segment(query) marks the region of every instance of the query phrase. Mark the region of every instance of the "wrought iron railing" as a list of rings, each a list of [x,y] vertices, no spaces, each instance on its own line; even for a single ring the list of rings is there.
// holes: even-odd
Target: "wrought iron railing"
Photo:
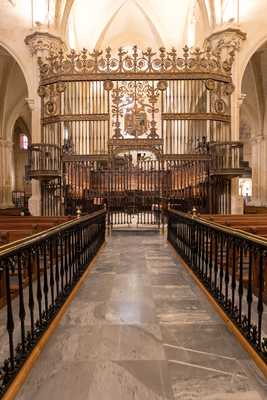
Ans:
[[[61,177],[61,147],[57,145],[51,144],[34,143],[29,146],[29,162],[30,168],[28,173],[30,178],[32,178],[44,181],[49,181]]]
[[[210,149],[212,157],[211,168],[210,174],[215,177],[227,179],[231,179],[236,177],[242,175],[244,171],[243,164],[243,143],[239,142],[217,142],[210,145]]]
[[[267,240],[258,236],[254,237],[239,230],[224,227],[218,224],[209,222],[197,217],[188,215],[180,212],[169,210],[168,217],[168,235],[167,239],[174,249],[210,293],[218,304],[264,361],[267,364],[267,321],[263,311],[267,302]]]
[[[1,247],[0,256],[0,273],[2,289],[6,294],[7,306],[0,311],[6,313],[7,328],[6,337],[1,336],[1,343],[0,388],[0,398],[4,394],[26,359],[61,308],[77,283],[105,241],[105,223],[106,211],[102,210],[90,215],[79,218],[25,239]],[[12,288],[15,282],[19,292],[18,301],[12,301]]]

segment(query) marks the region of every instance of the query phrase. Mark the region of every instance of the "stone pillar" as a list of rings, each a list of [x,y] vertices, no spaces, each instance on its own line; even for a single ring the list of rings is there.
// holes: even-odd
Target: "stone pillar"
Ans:
[[[261,206],[267,206],[267,136],[258,135],[258,136],[250,138],[250,142],[252,146],[252,200],[248,205]]]
[[[264,146],[264,142],[263,137],[260,135],[250,139],[250,142],[252,146],[252,201],[248,203],[250,204],[248,205],[261,206],[262,204],[262,193],[261,187],[262,189],[262,182],[261,184],[262,179],[261,175],[265,173],[262,170],[261,162],[263,146],[265,147],[266,147],[266,142]]]
[[[208,40],[213,50],[221,52],[221,62],[231,59],[231,52],[235,51],[235,59],[232,68],[232,81],[236,88],[241,87],[240,77],[238,73],[239,69],[239,57],[238,53],[242,45],[242,41],[246,39],[246,33],[243,32],[233,24],[226,24],[225,29],[216,31],[209,36]],[[231,141],[239,141],[239,117],[240,97],[238,90],[235,90],[231,95]],[[239,195],[239,179],[238,177],[231,180],[231,214],[243,214],[243,197]]]
[[[0,182],[0,208],[4,209],[14,207],[12,200],[12,149],[14,143],[10,140],[0,139],[0,163],[1,167]]]
[[[40,98],[37,92],[39,84],[39,70],[37,62],[39,56],[44,60],[48,56],[50,52],[58,52],[63,44],[62,39],[46,32],[42,32],[38,30],[25,38],[25,42],[29,47],[30,52],[33,58],[33,62],[35,66],[34,89],[31,98],[26,99],[32,111],[32,143],[41,143],[41,125],[40,121],[41,117],[41,103]],[[41,215],[41,182],[32,178],[32,196],[29,200],[29,209],[32,215]]]

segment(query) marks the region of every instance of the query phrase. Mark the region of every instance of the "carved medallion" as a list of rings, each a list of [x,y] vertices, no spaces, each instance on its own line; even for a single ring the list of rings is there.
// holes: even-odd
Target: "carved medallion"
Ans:
[[[58,82],[56,86],[56,88],[57,92],[58,92],[60,93],[65,91],[66,87],[65,83],[63,82]]]
[[[232,94],[235,89],[235,85],[232,83],[227,83],[226,82],[225,87],[224,89],[227,94]]]
[[[166,89],[168,85],[167,81],[163,80],[159,80],[161,81],[158,81],[157,86],[158,89],[162,91],[166,90]]]
[[[226,112],[227,108],[227,106],[224,100],[220,99],[217,99],[214,104],[216,112],[220,114],[224,114]]]
[[[52,100],[48,101],[45,105],[45,110],[46,114],[50,115],[54,115],[57,111],[57,105],[55,101],[50,101]]]
[[[39,86],[37,92],[40,97],[41,97],[45,96],[46,92],[46,88],[43,86]]]
[[[113,89],[113,85],[114,86],[112,81],[108,80],[107,80],[103,82],[103,86],[105,90],[109,91]]]
[[[215,86],[215,84],[214,80],[210,79],[206,80],[205,84],[207,89],[210,90],[214,90]]]

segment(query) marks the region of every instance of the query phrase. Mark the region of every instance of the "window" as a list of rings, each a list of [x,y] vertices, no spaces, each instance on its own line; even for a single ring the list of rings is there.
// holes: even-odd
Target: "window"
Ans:
[[[20,134],[20,150],[23,151],[27,151],[28,149],[28,137],[24,134]]]

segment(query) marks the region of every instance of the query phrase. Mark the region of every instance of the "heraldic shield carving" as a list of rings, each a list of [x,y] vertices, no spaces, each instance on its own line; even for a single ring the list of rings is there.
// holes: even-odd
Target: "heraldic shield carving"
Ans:
[[[116,87],[109,85],[109,89],[111,92],[112,104],[111,108],[112,112],[114,131],[113,139],[126,138],[128,137],[137,138],[144,136],[144,138],[155,139],[159,137],[157,132],[155,116],[159,111],[157,104],[160,93],[167,88],[167,82],[163,81],[154,86],[154,82],[142,81],[120,82],[116,81]],[[121,119],[124,118],[124,123],[122,127]],[[104,87],[107,91],[107,80],[105,83],[106,87]],[[148,113],[150,114],[148,119]]]
[[[124,129],[126,133],[135,137],[137,137],[141,136],[147,132],[148,125],[147,124],[147,115],[141,108],[135,107],[132,108],[128,109],[125,115],[124,120]]]

